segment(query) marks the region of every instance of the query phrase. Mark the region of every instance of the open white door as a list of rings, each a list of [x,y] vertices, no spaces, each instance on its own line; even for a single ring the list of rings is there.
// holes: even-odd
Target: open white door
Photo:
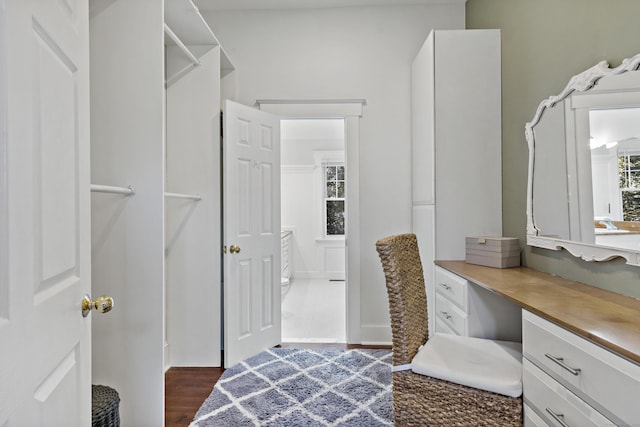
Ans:
[[[88,426],[91,422],[91,318],[80,315],[83,294],[90,292],[90,197],[89,176],[88,1],[0,0],[0,426]]]
[[[267,348],[279,344],[281,339],[280,274],[280,125],[278,117],[226,100],[224,114],[224,155],[223,238],[226,249],[224,256],[224,364],[227,368]]]

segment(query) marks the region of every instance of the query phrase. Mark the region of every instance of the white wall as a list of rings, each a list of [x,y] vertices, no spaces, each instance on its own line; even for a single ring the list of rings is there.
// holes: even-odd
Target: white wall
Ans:
[[[90,19],[91,83],[91,179],[94,184],[135,187],[136,196],[126,197],[95,193],[92,197],[92,295],[108,294],[114,298],[114,309],[106,316],[92,316],[92,383],[108,385],[117,390],[120,396],[120,415],[123,426],[162,426],[164,397],[163,329],[164,305],[163,285],[164,281],[164,65],[162,0],[131,1],[116,1]]]
[[[281,218],[283,230],[289,230],[293,232],[290,244],[290,264],[292,268],[292,279],[326,279],[345,280],[345,240],[341,238],[322,238],[322,212],[323,208],[320,191],[322,180],[317,169],[311,166],[282,167],[281,182]],[[318,187],[317,191],[313,191],[314,187]]]
[[[165,198],[165,246],[166,337],[168,345],[168,355],[164,363],[170,366],[221,366],[221,320],[218,311],[193,309],[194,301],[206,301],[209,307],[219,307],[221,303],[221,292],[217,284],[221,283],[221,264],[214,261],[221,258],[221,245],[220,214],[220,111],[219,107],[220,87],[220,46],[199,57],[200,64],[167,88],[166,103],[166,192],[198,194],[202,199],[196,202],[184,199]]]
[[[360,247],[361,272],[360,333],[359,342],[390,342],[387,297],[380,262],[375,249],[375,241],[381,237],[411,230],[410,133],[410,63],[431,29],[463,29],[465,24],[465,6],[463,0],[425,6],[371,7],[352,7],[319,9],[228,11],[201,11],[236,66],[238,102],[253,106],[257,99],[366,99],[360,130],[360,242],[351,243]]]
[[[344,120],[340,119],[290,119],[281,122],[281,165],[285,166],[314,165],[313,150],[344,150]]]
[[[298,167],[288,166],[283,166],[281,170],[281,222],[284,230],[291,230],[293,234],[290,244],[290,259],[292,263],[292,278],[302,278],[312,271],[318,272],[318,267],[315,259],[313,243],[316,236],[314,224],[314,208],[319,208],[318,204],[314,202],[314,194],[310,190],[315,183],[312,166],[302,166]]]

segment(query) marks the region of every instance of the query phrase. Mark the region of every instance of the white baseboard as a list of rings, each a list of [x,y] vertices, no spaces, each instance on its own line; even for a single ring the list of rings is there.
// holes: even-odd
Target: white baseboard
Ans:
[[[296,271],[292,276],[292,281],[295,281],[295,279],[324,279],[329,280],[329,276],[326,272],[312,271]]]
[[[390,326],[386,325],[362,325],[360,328],[360,344],[365,345],[391,345],[392,341],[392,337],[391,330]]]
[[[171,367],[170,361],[169,358],[169,344],[165,341],[163,350],[164,352],[164,364],[165,364],[164,368],[164,372],[168,371]]]

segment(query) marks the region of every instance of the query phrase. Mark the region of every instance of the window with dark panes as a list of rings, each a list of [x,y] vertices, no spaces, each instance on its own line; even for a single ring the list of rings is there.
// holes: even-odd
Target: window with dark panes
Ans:
[[[619,185],[621,192],[623,212],[623,221],[640,221],[640,155],[635,155],[625,154],[618,157],[619,173]]]
[[[325,186],[324,197],[325,235],[330,236],[345,235],[345,168],[344,164],[328,164],[324,166],[324,182]]]

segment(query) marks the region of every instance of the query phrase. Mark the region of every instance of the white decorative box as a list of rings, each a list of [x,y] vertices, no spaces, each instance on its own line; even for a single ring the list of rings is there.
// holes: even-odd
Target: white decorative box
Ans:
[[[480,236],[478,237],[466,237],[466,262],[472,264],[501,268],[515,267],[520,266],[520,254],[519,239],[510,237],[488,237]]]

